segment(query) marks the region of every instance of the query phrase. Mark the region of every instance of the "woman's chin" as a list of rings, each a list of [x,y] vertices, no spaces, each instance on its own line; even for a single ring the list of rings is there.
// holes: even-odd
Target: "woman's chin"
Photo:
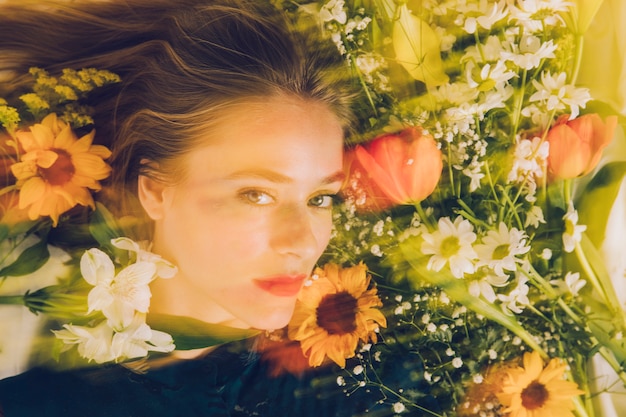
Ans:
[[[260,330],[268,330],[270,331],[280,329],[287,326],[293,314],[294,309],[292,305],[290,308],[278,309],[266,314],[260,314],[257,316],[251,318],[248,322],[249,326]]]

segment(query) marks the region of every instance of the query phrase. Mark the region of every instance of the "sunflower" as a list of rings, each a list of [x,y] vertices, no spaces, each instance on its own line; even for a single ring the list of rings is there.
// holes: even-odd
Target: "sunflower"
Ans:
[[[497,395],[503,405],[507,407],[504,411],[511,417],[575,417],[571,411],[573,408],[572,397],[585,393],[578,389],[575,383],[564,380],[563,376],[567,366],[558,359],[552,359],[544,369],[542,357],[537,352],[527,353],[523,357],[524,368],[516,367],[507,372],[507,376],[504,380],[501,393]]]
[[[78,139],[70,126],[61,120],[54,113],[45,117],[40,124],[36,124],[30,127],[29,131],[18,131],[16,137],[25,153],[21,157],[21,161],[12,165],[11,170],[17,181],[16,185],[20,189],[19,204],[20,209],[28,209],[28,217],[34,221],[41,216],[50,216],[55,227],[60,215],[78,204],[94,208],[94,202],[90,190],[99,190],[101,187],[98,181],[110,176],[111,168],[104,160],[112,154],[106,147],[99,145],[92,145],[94,131]]]
[[[371,340],[374,344],[377,340],[376,332],[380,326],[386,327],[386,318],[378,309],[382,304],[375,288],[368,289],[371,277],[367,273],[367,267],[362,263],[351,268],[341,268],[334,264],[329,264],[315,270],[312,278],[300,293],[293,317],[288,327],[288,335],[290,339],[300,341],[303,352],[309,359],[310,366],[320,366],[327,356],[341,367],[345,367],[345,359],[354,356],[359,340],[365,343]]]

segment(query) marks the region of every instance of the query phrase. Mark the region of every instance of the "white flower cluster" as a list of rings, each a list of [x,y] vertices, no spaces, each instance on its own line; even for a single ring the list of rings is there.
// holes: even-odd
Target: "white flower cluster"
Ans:
[[[65,324],[63,330],[55,331],[55,335],[70,347],[77,344],[79,354],[90,361],[101,363],[143,357],[150,351],[163,352],[171,352],[175,347],[172,338],[169,334],[151,329],[146,321],[151,295],[149,283],[158,277],[165,278],[172,278],[177,272],[177,268],[157,255],[140,248],[139,244],[127,238],[118,238],[110,241],[115,248],[128,252],[130,259],[135,261],[117,271],[112,259],[102,250],[95,248],[87,250],[81,258],[80,267],[83,278],[93,287],[88,295],[88,314],[101,313],[103,320],[99,314],[86,326]]]
[[[439,219],[436,229],[430,231],[423,225],[420,229],[423,242],[420,249],[423,254],[429,256],[427,268],[438,273],[446,267],[455,278],[468,280],[468,289],[471,296],[483,298],[491,303],[499,302],[504,311],[520,314],[525,306],[531,304],[528,297],[529,289],[528,282],[530,277],[536,274],[526,256],[531,249],[530,240],[524,231],[500,222],[497,229],[487,229],[479,239],[476,229],[468,219],[458,216],[453,220],[446,216]],[[565,219],[568,223],[564,236],[564,249],[572,251],[576,242],[580,241],[584,226],[576,226],[577,216],[574,210],[565,214]],[[585,282],[579,281],[578,274],[568,273],[564,280],[552,280],[552,284],[563,291],[576,295]],[[507,293],[501,293],[502,289],[506,289]]]

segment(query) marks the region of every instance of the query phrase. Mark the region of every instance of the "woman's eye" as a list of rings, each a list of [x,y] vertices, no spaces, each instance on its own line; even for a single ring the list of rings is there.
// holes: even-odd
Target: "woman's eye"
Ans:
[[[270,204],[275,200],[272,196],[265,192],[258,190],[248,190],[241,193],[240,195],[242,199],[249,203],[257,205],[265,205]]]
[[[321,208],[329,208],[333,206],[334,198],[336,196],[330,195],[317,195],[319,196],[312,197],[309,201],[309,205],[314,207]]]

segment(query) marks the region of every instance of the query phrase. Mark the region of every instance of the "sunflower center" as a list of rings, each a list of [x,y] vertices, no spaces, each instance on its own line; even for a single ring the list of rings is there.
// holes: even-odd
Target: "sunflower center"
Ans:
[[[355,318],[356,320],[357,300],[347,292],[343,291],[335,294],[329,294],[323,297],[316,311],[317,321],[318,326],[326,330],[330,335],[337,334],[346,334],[352,332],[357,328]]]
[[[441,255],[445,258],[449,258],[454,255],[458,253],[461,247],[458,237],[454,236],[448,236],[441,242],[440,247]]]
[[[537,381],[532,381],[521,393],[522,406],[528,410],[533,410],[542,407],[545,403],[549,396],[549,392],[547,390],[545,386]]]
[[[53,148],[49,149],[58,155],[56,160],[49,168],[43,168],[39,167],[38,169],[41,176],[45,181],[52,185],[63,185],[70,181],[76,171],[71,159],[71,156],[66,150]]]

